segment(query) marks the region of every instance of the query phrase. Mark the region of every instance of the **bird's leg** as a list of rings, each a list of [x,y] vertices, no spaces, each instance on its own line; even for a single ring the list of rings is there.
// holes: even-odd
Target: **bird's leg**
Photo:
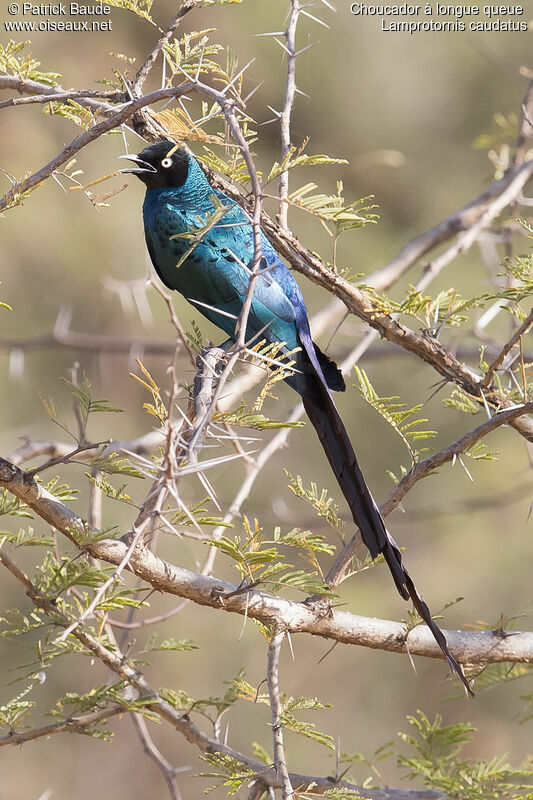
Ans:
[[[216,347],[211,346],[203,349],[196,360],[197,372],[194,379],[193,388],[189,409],[189,414],[192,419],[198,419],[205,413],[211,402],[219,376],[222,370],[226,355],[226,350],[224,346]]]
[[[223,352],[228,352],[235,343],[235,341],[233,338],[230,338],[218,345],[218,349],[225,351]]]

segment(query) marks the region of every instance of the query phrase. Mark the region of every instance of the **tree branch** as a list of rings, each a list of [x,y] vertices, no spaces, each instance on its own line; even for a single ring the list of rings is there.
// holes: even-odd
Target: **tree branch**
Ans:
[[[133,714],[132,719],[145,753],[156,765],[163,775],[172,800],[182,800],[182,796],[176,778],[176,770],[167,760],[156,746],[149,733],[144,717],[138,714]]]
[[[519,343],[522,338],[533,324],[533,308],[522,324],[516,330],[487,369],[483,382],[483,386],[489,386],[492,380],[493,375],[501,366],[505,358],[515,345]]]
[[[282,631],[274,634],[269,643],[268,650],[267,678],[272,718],[272,727],[274,758],[276,773],[281,786],[282,794],[282,800],[292,800],[293,794],[293,789],[287,767],[283,737],[282,715],[283,711],[279,688],[279,661],[282,643],[286,633]]]
[[[61,733],[74,733],[87,734],[87,729],[105,720],[121,714],[129,713],[126,707],[119,705],[112,705],[106,708],[79,716],[70,717],[63,721],[39,728],[22,731],[12,731],[4,737],[0,737],[0,747],[6,746],[19,745],[45,737],[47,738],[53,735]]]
[[[533,174],[533,162],[530,161],[509,169],[503,178],[495,181],[481,194],[459,210],[455,211],[439,223],[422,234],[408,242],[400,252],[384,266],[368,275],[366,281],[380,290],[388,288],[408,271],[420,258],[440,244],[462,232],[467,231],[481,221],[494,204],[499,205],[498,200],[503,196],[514,198]],[[497,216],[491,214],[490,218]]]
[[[295,76],[296,68],[296,30],[300,9],[299,0],[290,0],[290,9],[288,26],[284,34],[285,38],[287,59],[287,73],[285,99],[280,118],[281,152],[281,164],[290,151],[291,143],[290,123],[296,88]],[[279,179],[279,193],[280,203],[278,221],[283,230],[288,228],[288,207],[289,171],[287,169],[281,172]]]
[[[203,0],[187,0],[183,4],[142,65],[138,71],[133,81],[131,86],[133,94],[137,96],[139,95],[145,82],[159,55],[165,46],[176,32],[180,25],[182,20],[190,11],[199,6],[203,5]]]
[[[402,478],[386,500],[380,507],[381,514],[385,517],[391,513],[418,481],[426,477],[439,467],[465,452],[489,433],[502,425],[511,424],[513,420],[533,411],[533,402],[529,402],[520,407],[501,411],[442,450],[422,461],[415,463],[409,472]],[[360,543],[360,537],[358,533],[347,542],[337,556],[334,564],[326,576],[326,581],[333,589],[340,584],[346,573]]]
[[[127,569],[160,591],[188,599],[200,605],[256,619],[269,626],[274,626],[295,633],[306,633],[345,643],[398,653],[407,653],[405,627],[401,623],[364,617],[336,610],[324,614],[310,607],[258,590],[251,590],[245,593],[235,593],[237,586],[214,578],[197,574],[161,559],[140,544],[131,555]],[[128,550],[127,544],[120,540],[91,541],[97,534],[77,515],[14,465],[0,458],[0,485],[25,502],[43,519],[80,546],[91,556],[119,566]],[[512,662],[528,663],[533,661],[533,633],[513,631],[502,637],[501,632],[443,631],[453,654],[459,661],[475,663]],[[426,626],[420,626],[408,632],[409,653],[432,658],[442,658],[443,655]]]
[[[71,633],[84,647],[95,655],[107,667],[139,692],[145,701],[145,707],[156,713],[202,752],[227,755],[243,764],[247,768],[256,774],[266,786],[279,789],[280,783],[273,768],[265,769],[265,765],[252,759],[236,750],[209,737],[191,721],[188,713],[180,713],[157,693],[153,690],[137,667],[130,664],[126,657],[114,643],[112,649],[108,649],[89,633],[79,628]],[[444,796],[437,792],[422,790],[414,790],[408,791],[386,787],[382,789],[368,789],[331,778],[317,778],[294,773],[290,773],[290,779],[295,786],[304,789],[313,784],[313,791],[318,794],[337,786],[351,789],[362,794],[370,800],[436,800]],[[58,626],[67,627],[69,620],[50,599],[42,595],[36,588],[26,574],[12,561],[4,550],[0,548],[0,561],[22,584],[35,606],[44,610]]]
[[[6,210],[13,202],[17,196],[35,187],[42,182],[61,166],[72,158],[75,154],[105,133],[119,126],[139,110],[151,104],[162,100],[180,96],[191,90],[194,84],[190,82],[185,82],[179,86],[156,91],[126,103],[121,110],[114,112],[104,120],[93,126],[76,138],[48,163],[35,173],[15,184],[4,197],[0,198],[0,212]]]

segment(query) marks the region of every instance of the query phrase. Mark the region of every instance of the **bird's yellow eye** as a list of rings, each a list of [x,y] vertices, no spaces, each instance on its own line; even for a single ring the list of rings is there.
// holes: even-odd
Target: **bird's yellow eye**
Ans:
[[[167,169],[171,167],[172,165],[172,159],[167,157],[161,161],[161,167],[165,169]]]

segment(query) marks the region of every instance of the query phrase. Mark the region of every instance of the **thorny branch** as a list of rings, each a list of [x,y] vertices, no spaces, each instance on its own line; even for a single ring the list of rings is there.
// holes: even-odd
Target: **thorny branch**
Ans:
[[[299,0],[290,0],[290,9],[288,25],[284,34],[285,40],[285,48],[287,56],[287,69],[286,88],[284,104],[280,117],[281,153],[282,161],[290,153],[291,140],[290,124],[296,89],[295,73],[296,69],[296,31],[300,8]],[[289,173],[288,169],[282,172],[279,178],[279,192],[280,204],[278,221],[282,229],[288,229],[288,205],[287,201],[289,188]]]
[[[256,589],[251,589],[246,593],[236,592],[237,586],[208,576],[198,574],[163,560],[144,547],[141,541],[132,554],[125,568],[160,591],[188,599],[200,605],[257,619],[265,624],[296,633],[308,633],[341,642],[399,653],[406,652],[405,628],[402,624],[384,620],[377,620],[335,610],[325,616],[301,603],[296,603]],[[128,550],[128,538],[94,541],[99,532],[91,530],[87,523],[67,506],[15,466],[0,459],[0,485],[22,500],[42,518],[94,558],[119,566]],[[485,663],[508,661],[529,663],[533,658],[533,633],[513,633],[506,637],[490,632],[444,631],[451,651],[462,662]],[[421,655],[432,658],[442,658],[443,654],[426,627],[420,626],[408,632],[409,652],[414,655]]]
[[[178,29],[183,18],[192,10],[202,5],[204,0],[186,0],[181,7],[169,25],[145,60],[136,75],[131,87],[134,96],[139,96],[144,84],[164,46],[169,43],[172,37]]]
[[[368,295],[335,275],[287,231],[287,172],[280,177],[280,226],[276,224],[261,211],[261,189],[246,141],[241,133],[234,103],[196,79],[140,97],[143,85],[159,55],[189,11],[202,4],[202,0],[187,0],[144,62],[131,85],[132,98],[118,92],[76,92],[10,76],[0,76],[0,89],[10,88],[26,96],[1,102],[0,107],[73,99],[104,119],[76,139],[38,172],[14,186],[0,202],[0,211],[8,207],[18,194],[34,188],[91,141],[133,117],[134,128],[142,130],[134,115],[143,119],[151,104],[195,91],[219,102],[230,130],[241,149],[252,181],[254,248],[253,273],[239,325],[237,343],[210,402],[193,429],[193,449],[201,441],[231,370],[245,345],[246,320],[260,263],[260,222],[288,263],[334,294],[355,314],[383,337],[423,359],[445,377],[482,402],[484,392],[490,405],[499,413],[435,455],[416,464],[400,482],[381,508],[387,515],[420,479],[467,449],[501,424],[511,424],[524,436],[533,442],[533,423],[524,416],[533,410],[533,404],[501,410],[506,405],[491,380],[509,352],[531,326],[531,315],[504,346],[483,377],[461,363],[434,338],[414,332],[381,311]],[[410,653],[433,657],[441,657],[424,628],[418,627],[406,635],[404,626],[384,620],[370,620],[334,610],[329,618],[320,618],[315,611],[258,590],[238,594],[232,585],[182,569],[158,558],[142,545],[140,530],[119,540],[94,541],[96,531],[17,468],[2,460],[0,464],[0,484],[29,504],[35,512],[94,557],[118,566],[110,582],[125,568],[161,590],[216,609],[242,614],[284,630],[305,632],[353,644],[405,653],[407,637]],[[476,199],[421,236],[411,241],[389,264],[366,277],[366,282],[379,289],[388,288],[422,257],[443,242],[459,234],[456,242],[426,267],[418,286],[424,287],[437,272],[475,242],[480,232],[518,197],[533,173],[533,161],[520,160]],[[284,798],[292,795],[292,786],[303,790],[313,781],[315,794],[335,786],[351,786],[342,781],[289,774],[284,760],[283,745],[274,732],[277,773],[208,738],[189,721],[159,699],[119,653],[110,654],[80,628],[110,584],[96,596],[89,610],[73,624],[59,620],[58,613],[2,551],[0,561],[22,582],[31,598],[65,628],[65,636],[73,635],[117,673],[156,699],[152,708],[205,752],[226,752],[259,772],[254,785],[282,788]],[[451,649],[463,661],[486,663],[492,661],[531,661],[533,657],[533,634],[513,632],[512,637],[489,632],[446,632]],[[300,5],[293,0],[286,37],[288,52],[286,98],[281,118],[283,155],[290,146],[290,115],[294,99],[295,31]],[[18,743],[65,730],[82,730],[87,716],[4,738],[0,745]],[[263,464],[276,447],[268,445],[252,466],[227,515],[235,516]],[[365,789],[365,796],[376,800],[438,798],[441,793]],[[166,487],[156,482],[150,495],[160,514]],[[269,687],[277,673],[276,652],[269,649]],[[123,711],[119,707],[95,712],[95,722]],[[170,782],[173,770],[166,760],[152,752]],[[39,443],[28,443],[20,463],[39,448]],[[275,440],[278,447],[288,432],[283,430]],[[55,450],[49,454],[60,461],[65,457]],[[150,440],[149,447],[163,434],[156,432]],[[279,715],[274,691],[272,709]],[[346,565],[348,551],[340,554]],[[524,124],[520,134],[525,142]],[[290,419],[297,419],[297,408]]]
[[[163,775],[172,800],[182,800],[182,796],[176,778],[176,770],[167,760],[156,746],[149,732],[144,718],[138,714],[132,714],[133,723],[143,747],[144,751],[149,758],[152,759]]]
[[[39,728],[21,731],[12,730],[6,735],[0,738],[0,747],[16,745],[20,745],[43,737],[47,738],[60,733],[74,733],[86,734],[87,730],[110,718],[127,713],[127,708],[117,704],[95,711],[86,714],[70,717],[66,720]]]
[[[430,475],[438,468],[466,452],[489,433],[502,425],[511,424],[514,418],[533,412],[533,402],[529,402],[520,407],[503,410],[440,451],[422,461],[416,462],[408,473],[402,478],[386,500],[380,507],[381,514],[385,517],[393,511],[418,481]],[[326,578],[328,585],[334,588],[343,580],[360,543],[360,539],[357,534],[347,542],[339,553]]]
[[[282,718],[283,710],[280,693],[279,682],[279,662],[282,643],[286,633],[282,631],[273,635],[268,647],[267,681],[272,715],[272,726],[274,761],[277,775],[282,787],[282,800],[291,800],[294,791],[291,782],[287,766],[283,737],[283,727]]]
[[[230,756],[257,775],[265,786],[277,788],[281,785],[274,769],[265,769],[265,765],[206,735],[190,718],[189,713],[180,713],[154,690],[137,667],[132,665],[115,643],[112,649],[106,647],[92,635],[78,627],[71,635],[77,640],[109,669],[138,691],[145,707],[158,715],[202,752],[214,754],[219,753]],[[59,627],[68,626],[68,619],[51,600],[40,593],[29,578],[0,547],[0,561],[22,585],[35,606],[46,612]],[[383,789],[364,789],[365,796],[372,800],[437,800],[442,794],[422,790],[407,791],[388,787]],[[290,778],[293,784],[304,790],[313,784],[313,791],[318,794],[337,786],[349,788],[362,793],[362,788],[348,783],[330,778],[318,778],[291,773]]]

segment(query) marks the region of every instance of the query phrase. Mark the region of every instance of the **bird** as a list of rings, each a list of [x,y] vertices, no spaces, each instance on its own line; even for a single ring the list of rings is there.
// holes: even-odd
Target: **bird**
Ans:
[[[141,153],[122,155],[136,165],[120,171],[136,175],[146,186],[143,208],[144,233],[149,254],[157,275],[169,289],[177,291],[235,342],[237,336],[236,327],[248,289],[254,263],[254,231],[250,218],[240,205],[225,193],[212,186],[198,161],[188,150],[169,139],[162,139],[144,148]],[[345,392],[345,381],[335,362],[313,342],[303,295],[297,282],[265,234],[260,230],[260,254],[245,335],[247,341],[261,339],[282,346],[282,352],[293,352],[294,370],[284,379],[301,397],[306,413],[316,432],[363,541],[373,559],[381,554],[388,566],[397,589],[404,600],[411,599],[416,610],[431,631],[452,670],[461,681],[469,695],[473,693],[461,666],[449,650],[445,636],[432,618],[429,608],[418,591],[403,562],[401,550],[388,530],[361,471],[351,441],[332,397],[332,391]]]

